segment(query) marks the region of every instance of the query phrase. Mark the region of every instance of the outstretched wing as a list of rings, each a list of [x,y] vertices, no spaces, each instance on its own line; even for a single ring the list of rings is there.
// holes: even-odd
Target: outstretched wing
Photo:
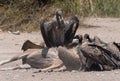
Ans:
[[[66,25],[65,38],[65,43],[67,43],[67,44],[71,42],[72,42],[73,39],[78,28],[79,24],[79,20],[75,15],[70,22],[69,20],[69,23],[67,24]]]
[[[47,47],[51,47],[51,44],[49,39],[48,30],[47,31],[48,27],[48,24],[44,25],[46,24],[43,22],[41,22],[40,27],[41,33],[44,41]]]

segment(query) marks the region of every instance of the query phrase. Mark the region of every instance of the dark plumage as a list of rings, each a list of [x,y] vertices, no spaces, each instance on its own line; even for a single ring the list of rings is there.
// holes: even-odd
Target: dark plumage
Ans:
[[[54,47],[63,46],[68,44],[71,43],[78,28],[79,24],[79,18],[78,20],[77,16],[74,16],[71,20],[67,21],[63,20],[62,16],[62,12],[61,11],[57,11],[56,14],[56,20],[48,22],[41,21],[40,27],[43,38],[47,47]]]
[[[65,34],[65,42],[63,43],[67,44],[71,42],[72,42],[73,39],[78,28],[79,24],[79,20],[77,16],[75,16],[68,22],[70,23],[66,24],[66,28],[65,31],[66,29]]]
[[[119,50],[120,52],[120,43],[113,42],[113,43]]]

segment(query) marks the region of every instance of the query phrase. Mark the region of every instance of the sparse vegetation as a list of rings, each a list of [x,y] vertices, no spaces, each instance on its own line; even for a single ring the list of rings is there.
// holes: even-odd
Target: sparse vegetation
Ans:
[[[120,0],[93,0],[94,4],[93,3],[94,7],[94,14],[98,15],[96,16],[105,17],[120,17]]]
[[[13,31],[17,30],[24,31],[35,31],[39,29],[39,24],[41,16],[45,17],[43,18],[53,17],[54,13],[57,8],[61,9],[63,12],[64,16],[74,15],[76,14],[80,16],[81,18],[81,16],[85,17],[89,16],[106,17],[120,17],[120,0],[47,0],[43,1],[45,0],[0,0],[0,29],[5,30],[7,30],[12,29]],[[46,2],[44,1],[48,1]]]

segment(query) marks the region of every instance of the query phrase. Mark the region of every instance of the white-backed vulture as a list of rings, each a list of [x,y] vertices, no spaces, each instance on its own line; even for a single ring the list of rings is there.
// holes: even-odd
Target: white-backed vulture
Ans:
[[[67,21],[63,20],[62,14],[61,13],[63,12],[57,11],[56,14],[56,20],[54,21],[46,22],[43,20],[41,21],[40,28],[44,41],[47,47],[53,47],[64,46],[70,43],[71,43],[78,28],[79,24],[79,20],[77,16],[73,16],[71,20]]]

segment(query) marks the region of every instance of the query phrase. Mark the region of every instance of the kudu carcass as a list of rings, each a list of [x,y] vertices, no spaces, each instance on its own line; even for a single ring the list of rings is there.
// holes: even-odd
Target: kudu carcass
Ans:
[[[43,48],[39,45],[37,45],[33,43],[30,41],[26,41],[23,46],[22,49],[22,50],[26,50],[24,52],[13,57],[7,60],[2,61],[1,60],[0,65],[3,65],[17,60],[22,59],[22,62],[25,64],[27,64],[31,66],[31,67],[29,67],[18,66],[10,68],[6,68],[0,69],[1,70],[8,70],[12,69],[10,70],[21,69],[29,68],[33,67],[31,68],[34,68],[40,69],[40,71],[50,71],[56,68],[59,68],[55,71],[70,70],[68,71],[73,70],[80,70],[78,69],[82,66],[81,65],[80,59],[77,53],[77,47],[66,49],[68,48],[64,47],[61,46],[57,48],[58,47],[50,47],[52,48],[45,47]],[[46,57],[43,57],[43,55],[46,55]]]

